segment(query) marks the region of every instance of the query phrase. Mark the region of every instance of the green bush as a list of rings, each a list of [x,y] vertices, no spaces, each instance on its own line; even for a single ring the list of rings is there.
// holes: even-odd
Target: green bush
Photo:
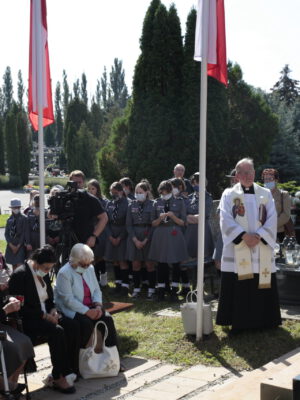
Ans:
[[[300,186],[298,186],[296,181],[287,181],[289,182],[280,183],[276,186],[279,186],[277,187],[283,190],[288,191],[290,195],[294,196],[296,192],[300,191]]]

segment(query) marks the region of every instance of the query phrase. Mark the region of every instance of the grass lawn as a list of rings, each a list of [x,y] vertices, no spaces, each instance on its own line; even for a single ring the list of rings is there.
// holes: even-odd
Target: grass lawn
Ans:
[[[6,222],[7,220],[10,216],[10,214],[0,214],[0,228],[4,228],[6,226]]]
[[[165,308],[170,307],[170,303],[152,303],[143,299],[135,302],[134,308],[130,311],[117,314],[114,317],[117,329],[120,336],[121,355],[139,356],[152,359],[158,359],[175,364],[189,366],[200,363],[206,365],[223,366],[239,371],[257,368],[293,349],[300,346],[300,321],[284,321],[282,327],[276,329],[259,332],[245,333],[234,337],[228,336],[229,329],[225,327],[214,326],[214,331],[210,337],[199,343],[195,343],[195,337],[188,337],[184,334],[181,317],[164,317],[152,315],[154,311]],[[173,307],[179,311],[179,305]]]
[[[3,254],[5,253],[6,245],[6,241],[4,240],[0,240],[0,250]]]

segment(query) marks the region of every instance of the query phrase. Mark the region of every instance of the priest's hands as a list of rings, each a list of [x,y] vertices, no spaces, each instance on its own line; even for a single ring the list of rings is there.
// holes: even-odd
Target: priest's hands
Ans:
[[[242,238],[248,247],[251,248],[255,247],[260,241],[260,236],[256,234],[252,234],[246,233],[242,236]]]

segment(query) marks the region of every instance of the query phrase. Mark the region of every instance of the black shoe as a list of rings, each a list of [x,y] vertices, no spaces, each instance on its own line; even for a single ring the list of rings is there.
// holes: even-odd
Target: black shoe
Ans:
[[[26,386],[27,385],[23,384],[18,383],[15,389],[9,391],[11,395],[16,396],[20,395],[24,390],[25,390]],[[4,390],[0,390],[0,394],[5,396],[5,392]]]
[[[114,292],[116,293],[120,293],[122,290],[122,285],[120,283],[116,283],[115,285]]]
[[[156,294],[156,299],[158,302],[166,300],[165,299],[165,289],[163,288],[158,288]]]
[[[147,300],[150,301],[154,301],[156,297],[155,292],[151,292],[153,293],[148,293],[147,296]]]
[[[139,292],[133,292],[131,296],[132,299],[139,299],[141,297],[141,293]]]
[[[123,296],[128,297],[129,292],[129,288],[124,286],[122,286],[121,289],[120,294]]]

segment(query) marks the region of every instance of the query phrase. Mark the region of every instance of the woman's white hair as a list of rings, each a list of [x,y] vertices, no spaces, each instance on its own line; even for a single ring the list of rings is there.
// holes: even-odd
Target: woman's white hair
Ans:
[[[80,264],[78,263],[83,263],[87,264],[92,262],[94,260],[94,256],[93,252],[90,247],[85,244],[80,243],[76,243],[72,248],[70,253],[69,260],[70,264],[75,265]]]

